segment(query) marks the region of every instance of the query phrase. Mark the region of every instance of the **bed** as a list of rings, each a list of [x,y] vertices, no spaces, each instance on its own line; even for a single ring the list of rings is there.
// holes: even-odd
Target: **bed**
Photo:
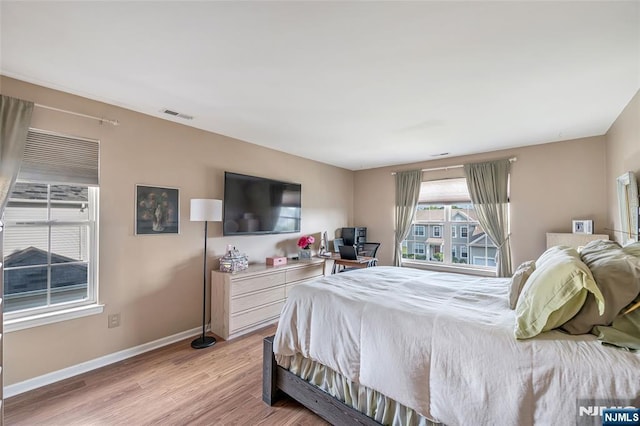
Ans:
[[[393,267],[377,267],[328,276],[292,289],[282,312],[275,337],[265,340],[263,400],[271,405],[282,390],[336,425],[342,423],[424,425],[436,423],[448,425],[479,424],[525,425],[534,424],[575,424],[580,405],[605,400],[640,405],[640,354],[605,346],[592,335],[571,335],[556,331],[546,332],[532,339],[518,340],[514,338],[515,312],[509,308],[508,296],[510,279],[488,278]]]

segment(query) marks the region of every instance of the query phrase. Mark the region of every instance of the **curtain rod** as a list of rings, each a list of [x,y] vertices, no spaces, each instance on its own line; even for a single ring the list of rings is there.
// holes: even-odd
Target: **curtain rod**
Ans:
[[[455,169],[464,167],[464,165],[460,164],[461,165],[444,166],[440,167],[428,168],[421,169],[422,172],[436,171],[443,170]],[[517,161],[517,157],[511,157],[510,159],[509,157],[509,161],[513,163],[513,162]],[[396,173],[397,172],[393,172],[390,174],[395,175]]]
[[[91,119],[99,121],[101,124],[108,123],[114,126],[118,126],[120,124],[118,120],[107,119],[102,117],[98,117],[66,110],[58,108],[35,103],[34,106],[59,112],[77,116]]]

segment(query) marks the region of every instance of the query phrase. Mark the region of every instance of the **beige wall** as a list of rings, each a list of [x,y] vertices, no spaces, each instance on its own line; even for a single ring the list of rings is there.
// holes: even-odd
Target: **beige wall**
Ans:
[[[630,171],[635,173],[636,178],[640,178],[640,91],[638,91],[613,124],[606,135],[607,181],[608,227],[615,230],[620,230],[620,221],[618,209],[616,190],[616,178],[626,172]],[[613,236],[617,241],[621,241],[621,235],[618,231]]]
[[[354,216],[356,224],[368,227],[368,239],[381,242],[379,256],[381,264],[392,264],[394,237],[394,178],[391,171],[457,165],[470,162],[512,157],[517,157],[517,161],[512,164],[511,181],[511,237],[513,261],[516,266],[523,261],[536,258],[544,251],[546,244],[546,232],[571,232],[571,220],[576,219],[593,219],[596,233],[605,233],[607,213],[605,179],[605,148],[604,137],[587,138],[440,160],[421,162],[407,165],[366,170],[356,172]],[[434,179],[464,175],[461,168],[441,172],[425,172],[424,179]]]
[[[223,194],[223,174],[225,170],[302,183],[302,233],[317,234],[326,229],[330,234],[353,220],[353,172],[137,113],[125,109],[2,77],[0,81],[1,94],[34,101],[40,104],[120,120],[121,126],[101,125],[95,121],[38,108],[34,110],[32,126],[73,135],[99,139],[101,143],[100,236],[100,302],[105,304],[105,312],[101,314],[7,334],[4,347],[4,381],[8,385],[197,327],[201,324],[203,223],[189,221],[189,199],[194,198],[221,198]],[[180,188],[180,236],[134,236],[134,186],[138,183]],[[251,261],[263,261],[268,255],[296,253],[295,243],[301,233],[267,236],[223,237],[220,223],[209,225],[209,251],[211,259],[222,254],[227,244],[232,244],[248,254]],[[121,327],[107,329],[107,314],[121,313]]]

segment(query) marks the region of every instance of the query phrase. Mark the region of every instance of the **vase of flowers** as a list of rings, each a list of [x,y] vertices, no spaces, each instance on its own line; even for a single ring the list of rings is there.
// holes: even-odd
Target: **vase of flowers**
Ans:
[[[311,259],[311,246],[315,241],[315,237],[308,235],[310,236],[303,236],[298,240],[297,244],[300,249],[299,254],[299,259]]]

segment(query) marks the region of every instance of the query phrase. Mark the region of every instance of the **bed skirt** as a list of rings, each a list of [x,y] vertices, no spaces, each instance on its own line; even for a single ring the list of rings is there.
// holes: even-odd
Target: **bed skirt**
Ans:
[[[317,362],[305,358],[299,354],[292,356],[275,356],[277,364],[304,380],[308,382],[349,406],[385,425],[400,426],[434,426],[439,425],[419,414],[414,410],[399,403],[374,390],[353,382],[331,369]]]

